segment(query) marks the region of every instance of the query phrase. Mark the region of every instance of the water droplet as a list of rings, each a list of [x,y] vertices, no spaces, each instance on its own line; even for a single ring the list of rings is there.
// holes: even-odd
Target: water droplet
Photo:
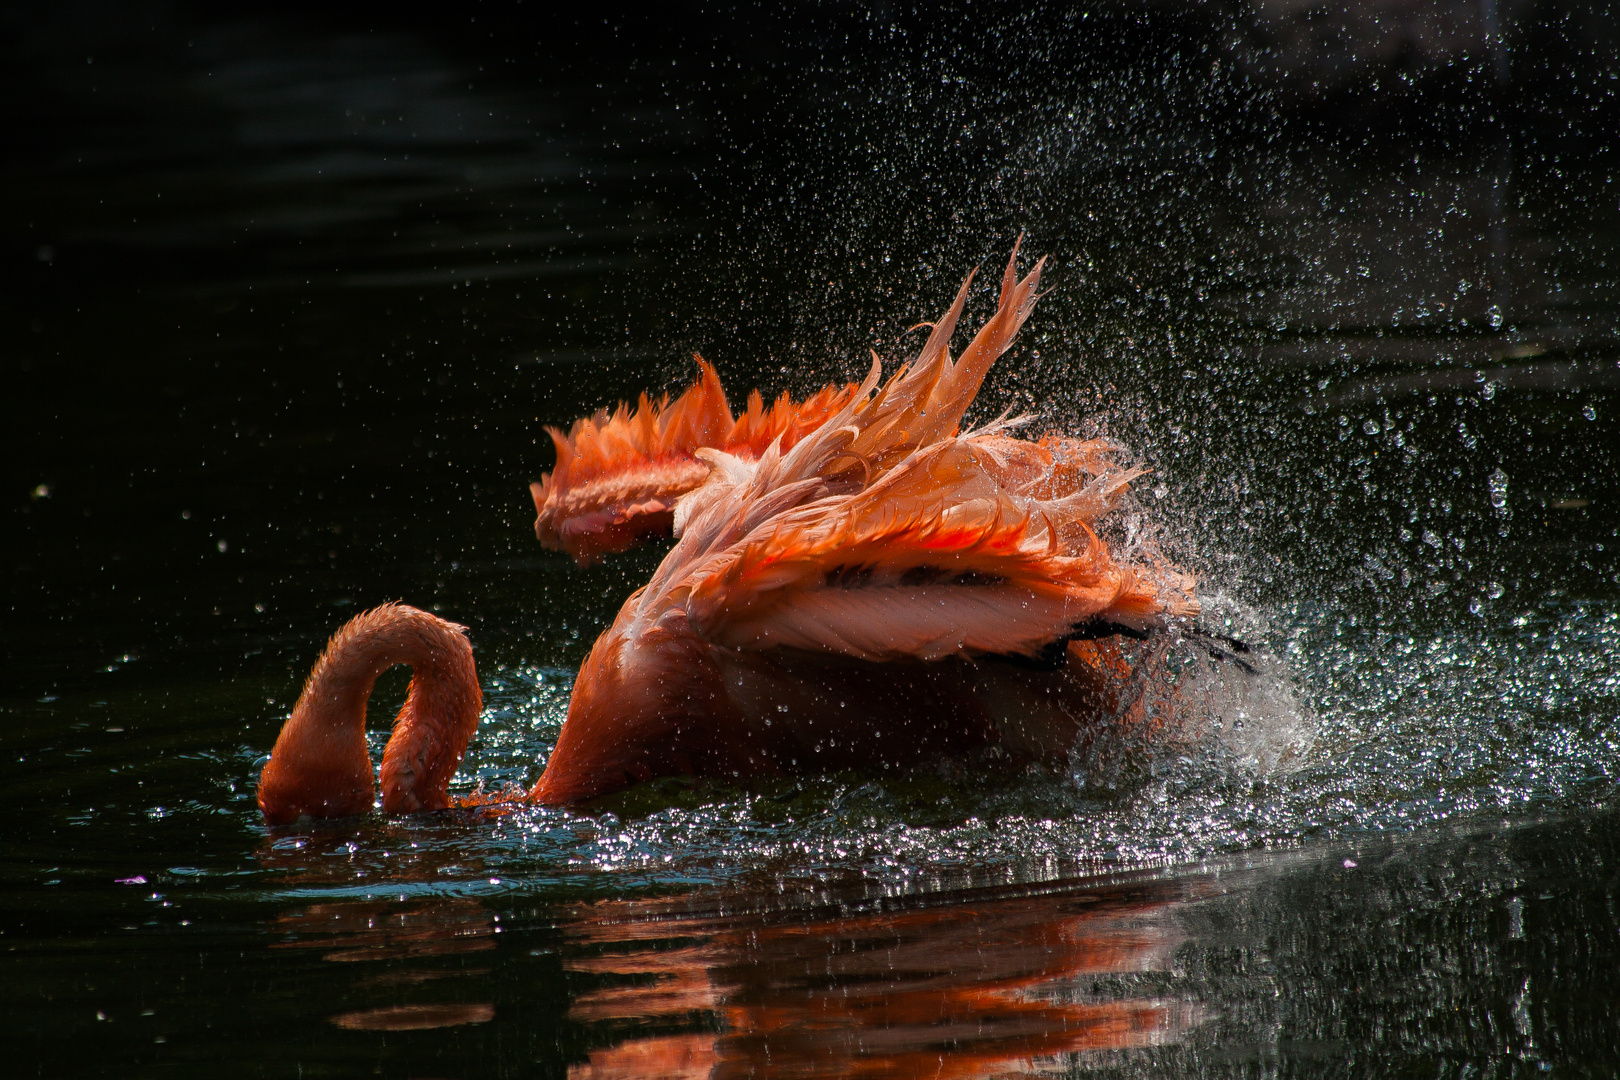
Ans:
[[[1493,329],[1501,329],[1504,319],[1499,305],[1493,304],[1485,311],[1490,325]]]
[[[1594,421],[1597,416],[1595,408],[1590,404],[1586,404],[1582,410],[1582,415],[1589,421]]]
[[[1377,422],[1370,419],[1363,423],[1363,431],[1369,435],[1376,435],[1380,433],[1381,429]]]
[[[1488,478],[1491,505],[1498,510],[1505,508],[1507,499],[1508,475],[1498,466]]]

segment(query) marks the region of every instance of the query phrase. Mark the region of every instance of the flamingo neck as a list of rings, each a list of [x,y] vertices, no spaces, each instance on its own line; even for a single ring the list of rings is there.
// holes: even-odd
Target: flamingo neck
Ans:
[[[377,677],[395,664],[408,663],[414,671],[405,704],[396,718],[381,768],[384,812],[403,813],[448,807],[446,788],[477,725],[482,702],[469,642],[458,626],[406,605],[386,605],[356,617],[335,635],[316,664],[260,778],[259,803],[266,820],[277,825],[305,815],[320,818],[356,815],[371,810],[374,794],[373,772],[365,738],[366,705]]]

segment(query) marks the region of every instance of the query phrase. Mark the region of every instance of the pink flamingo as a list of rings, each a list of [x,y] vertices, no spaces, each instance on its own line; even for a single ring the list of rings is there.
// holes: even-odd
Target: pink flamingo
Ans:
[[[825,421],[785,452],[778,441],[753,460],[707,446],[693,451],[710,473],[672,512],[677,544],[595,644],[576,681],[558,744],[526,801],[554,805],[582,802],[664,774],[742,778],[823,768],[900,766],[928,755],[995,743],[1026,759],[1061,761],[1085,729],[1115,714],[1125,662],[1108,637],[1141,635],[1198,612],[1191,581],[1144,551],[1137,566],[1116,559],[1091,526],[1116,505],[1139,470],[1119,467],[1108,444],[1049,437],[1035,444],[1007,437],[1001,422],[963,434],[959,427],[992,362],[1008,348],[1035,304],[1040,267],[1018,280],[1015,248],[1002,282],[999,308],[956,361],[947,349],[972,281],[970,276],[914,361],[881,385],[879,366]],[[313,696],[325,669],[360,673],[342,685],[367,688],[385,659],[416,664],[417,678],[437,687],[448,675],[448,623],[438,652],[385,654],[345,628],[328,649],[277,745],[260,793],[267,820],[292,812],[356,812],[363,694]],[[472,731],[462,720],[429,721],[409,704],[384,757],[384,808],[447,805],[444,786]],[[470,659],[455,669],[462,704],[477,700]],[[297,799],[265,798],[265,790],[301,792]],[[396,606],[377,623],[408,617]],[[412,764],[389,775],[391,758]]]

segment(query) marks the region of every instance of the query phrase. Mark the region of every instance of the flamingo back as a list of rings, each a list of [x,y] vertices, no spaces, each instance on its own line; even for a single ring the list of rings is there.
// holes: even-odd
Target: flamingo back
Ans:
[[[876,363],[857,395],[789,450],[773,443],[755,462],[710,449],[697,452],[712,470],[704,484],[685,496],[675,511],[681,538],[636,604],[648,626],[668,607],[680,607],[694,632],[713,644],[736,649],[796,648],[828,651],[867,660],[932,659],[958,652],[1033,655],[1098,620],[1138,631],[1197,611],[1191,580],[1151,557],[1141,566],[1117,561],[1091,525],[1117,505],[1141,470],[1122,465],[1112,444],[1050,436],[1036,443],[1007,437],[1007,419],[963,434],[959,427],[994,359],[1006,351],[1036,302],[1041,265],[1019,280],[1016,247],[1002,280],[999,308],[954,363],[947,345],[965,301],[971,276],[916,358],[880,386]]]

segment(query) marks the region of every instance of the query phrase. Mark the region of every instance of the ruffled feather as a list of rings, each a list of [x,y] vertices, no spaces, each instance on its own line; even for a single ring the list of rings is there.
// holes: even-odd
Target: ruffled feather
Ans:
[[[777,440],[789,448],[853,396],[855,386],[828,386],[799,404],[785,392],[767,409],[756,390],[741,415],[733,416],[715,369],[699,356],[699,378],[672,403],[667,395],[654,402],[644,392],[633,410],[624,402],[610,415],[605,410],[575,422],[566,434],[556,427],[546,427],[556,447],[557,466],[530,487],[537,511],[536,534],[544,546],[569,552],[583,566],[602,554],[624,550],[645,538],[671,532],[675,500],[704,481],[709,468],[694,456],[699,449],[717,448],[735,456],[756,458]]]
[[[1035,304],[1041,264],[1020,281],[1015,272],[1016,246],[1002,280],[999,308],[954,363],[947,346],[966,299],[970,276],[914,361],[881,385],[876,364],[856,395],[791,448],[772,443],[753,462],[704,452],[712,473],[678,508],[681,538],[638,601],[638,618],[650,625],[668,608],[680,607],[693,630],[715,645],[746,649],[789,647],[827,651],[861,659],[934,658],[954,652],[1035,654],[1096,619],[1138,630],[1197,612],[1190,580],[1161,565],[1128,566],[1118,563],[1090,526],[1117,505],[1141,470],[1121,466],[1111,443],[1049,436],[1036,443],[1005,436],[1007,420],[964,435],[958,429],[993,360],[1007,350]]]

